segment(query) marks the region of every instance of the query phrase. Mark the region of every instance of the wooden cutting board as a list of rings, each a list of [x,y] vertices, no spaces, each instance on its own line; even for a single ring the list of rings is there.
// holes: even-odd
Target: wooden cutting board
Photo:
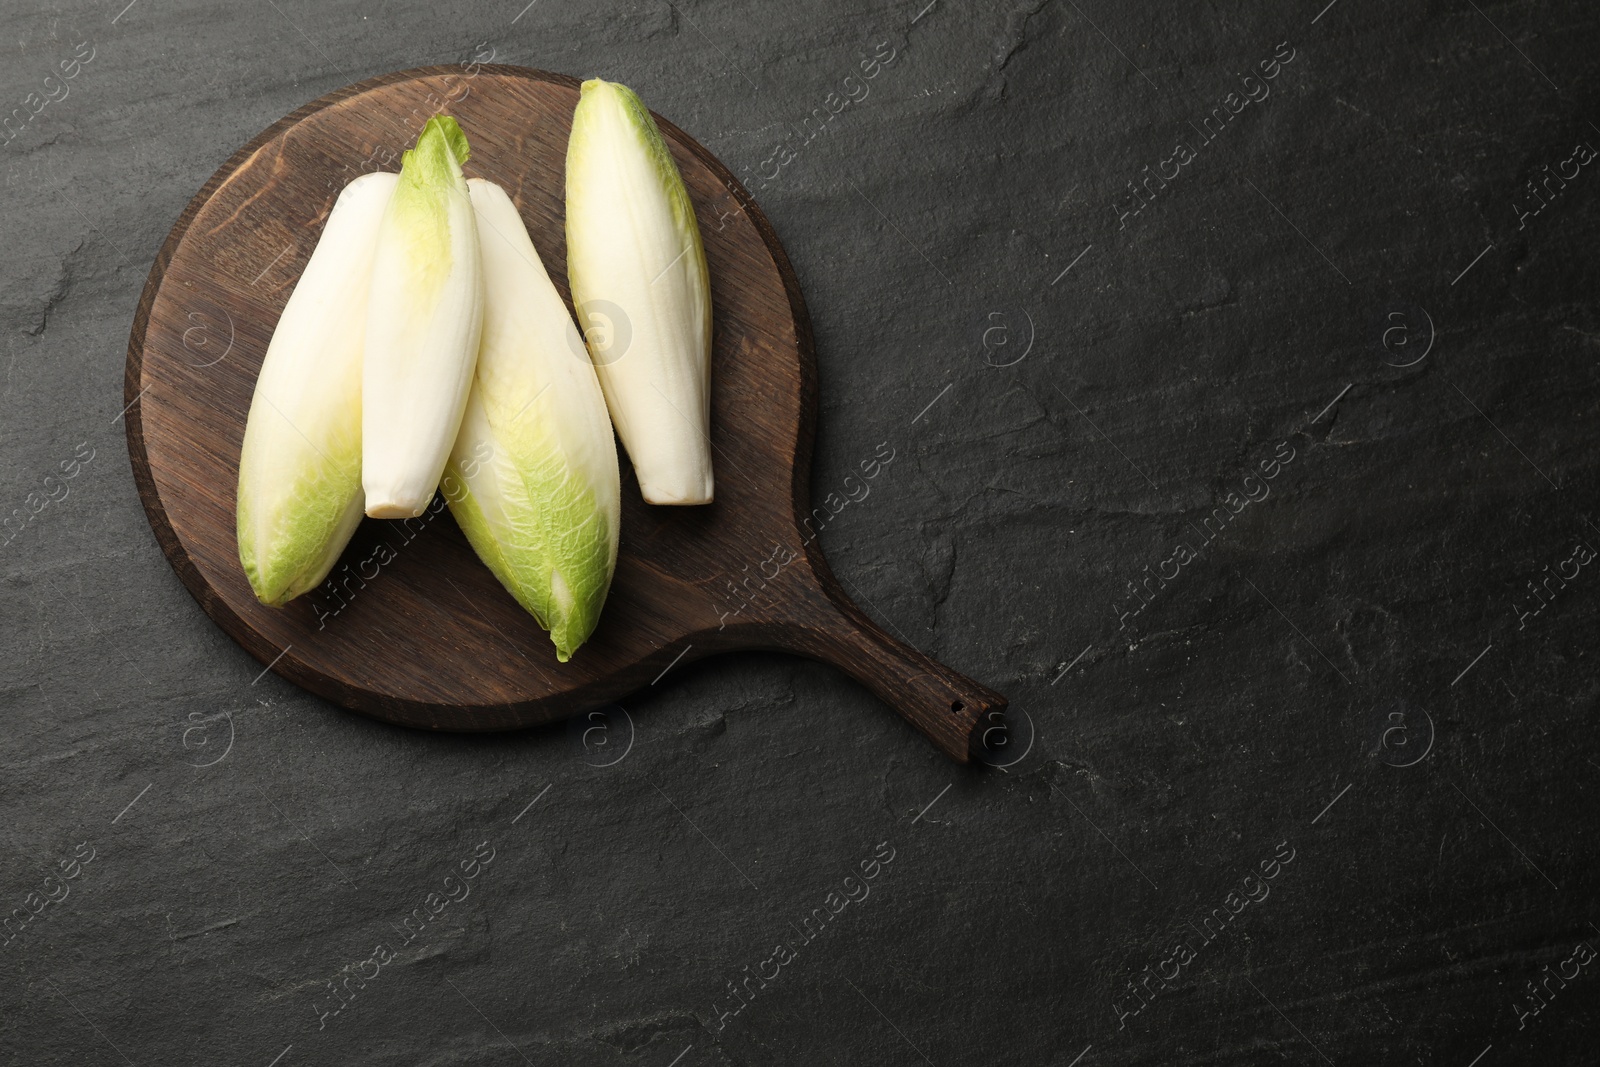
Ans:
[[[392,723],[442,730],[498,730],[559,721],[669,678],[671,666],[738,648],[787,650],[835,665],[865,685],[958,761],[971,759],[1006,700],[887,635],[847,598],[821,555],[808,489],[817,390],[810,326],[798,282],[770,225],[747,192],[711,153],[658,115],[700,220],[710,272],[715,325],[712,403],[716,501],[705,507],[665,508],[644,505],[624,455],[622,538],[615,578],[599,628],[568,664],[558,664],[547,636],[479,562],[438,497],[435,513],[406,523],[365,520],[327,584],[278,610],[257,603],[239,564],[233,512],[240,445],[255,381],[273,329],[342,186],[365,170],[393,169],[428,117],[443,110],[458,117],[474,149],[466,174],[496,181],[509,190],[554,281],[567,300],[564,230],[564,156],[579,84],[569,77],[509,66],[424,68],[385,75],[331,93],[273,124],[227,161],[186,207],[154,262],[132,327],[125,379],[128,445],[141,498],[162,549],[189,590],[216,624],[274,672],[336,704]],[[883,457],[861,457],[866,472]]]

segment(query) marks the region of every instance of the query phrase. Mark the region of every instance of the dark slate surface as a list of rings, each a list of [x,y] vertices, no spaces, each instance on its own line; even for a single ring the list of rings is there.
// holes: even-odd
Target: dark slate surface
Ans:
[[[7,0],[0,12],[0,113],[54,96],[0,151],[0,490],[14,523],[0,552],[0,700],[5,732],[0,892],[15,916],[0,954],[0,1061],[9,1064],[937,1064],[1534,1064],[1591,1062],[1600,999],[1595,641],[1600,634],[1596,450],[1600,168],[1595,107],[1600,11],[1584,0],[1222,3],[909,3],[368,3]],[[677,670],[584,745],[565,728],[492,739],[422,736],[342,713],[268,674],[210,625],[161,558],[136,499],[118,419],[126,335],[150,261],[183,205],[233,149],[287,111],[345,83],[397,68],[467,60],[483,45],[497,60],[626,81],[745,176],[788,247],[814,315],[823,390],[815,482],[821,496],[886,441],[898,458],[823,536],[835,569],[913,642],[1011,696],[1038,736],[1007,771],[956,767],[834,670],[780,656],[740,655]],[[861,95],[809,142],[796,126],[832,93]],[[1234,91],[1264,96],[1203,137],[1204,119]],[[1170,177],[1136,213],[1129,187],[1149,167]],[[1282,54],[1271,82],[1241,79]],[[874,79],[843,81],[877,53]]]

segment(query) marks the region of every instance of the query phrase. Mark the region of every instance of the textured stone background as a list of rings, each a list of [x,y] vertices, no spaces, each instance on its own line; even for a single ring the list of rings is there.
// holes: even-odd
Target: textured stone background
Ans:
[[[0,537],[0,912],[68,890],[0,946],[0,1061],[9,1064],[989,1064],[1495,1064],[1580,1062],[1600,1020],[1596,863],[1598,566],[1588,565],[1537,614],[1526,584],[1600,539],[1596,525],[1596,163],[1519,226],[1525,183],[1593,144],[1600,10],[1582,0],[1288,0],[1276,3],[748,3],[660,0],[198,4],[179,0],[3,1],[0,15],[0,116],[26,103],[81,41],[94,55],[0,154],[0,514],[15,517]],[[885,440],[901,457],[823,536],[833,566],[916,644],[1010,696],[1038,736],[1009,770],[959,769],[833,669],[777,656],[731,656],[678,670],[585,749],[565,728],[505,737],[424,737],[341,712],[266,674],[206,620],[156,550],[129,473],[119,414],[126,335],[151,259],[187,200],[234,149],[284,113],[340,85],[394,69],[467,60],[481,44],[505,62],[624,80],[743,175],[787,244],[814,316],[823,393],[814,486],[825,493]],[[1118,225],[1126,190],[1284,41],[1294,60],[1146,209]],[[895,860],[737,1015],[727,992],[883,842]],[[371,952],[484,841],[494,860],[335,1016],[328,983]],[[1295,459],[1137,616],[1129,591],[1282,444]],[[883,41],[896,58],[770,181],[773,148]],[[1274,853],[1294,856],[1213,942],[1195,932]],[[1170,982],[1172,948],[1184,936],[1200,948]]]

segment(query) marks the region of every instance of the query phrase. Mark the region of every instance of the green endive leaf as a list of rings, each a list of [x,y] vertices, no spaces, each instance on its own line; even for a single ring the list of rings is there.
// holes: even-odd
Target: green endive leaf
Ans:
[[[379,225],[397,183],[396,175],[378,172],[358,178],[343,190],[319,241],[276,326],[256,384],[242,445],[236,504],[236,528],[241,564],[257,598],[270,605],[280,605],[318,585],[336,562],[362,516],[362,363],[368,289]]]
[[[406,518],[420,515],[432,500],[463,414],[479,343],[483,300],[477,228],[461,167],[469,150],[455,119],[438,115],[427,122],[414,148],[405,154],[397,188],[379,228],[368,307],[363,379],[363,481],[368,515],[377,518]]]
[[[600,385],[572,320],[546,272],[513,203],[499,186],[475,178],[468,184],[478,219],[485,291],[483,330],[473,386],[442,486],[453,512],[475,551],[513,596],[549,631],[559,660],[566,662],[596,627],[614,569],[620,528],[620,486],[616,448]]]
[[[714,495],[710,425],[712,313],[708,269],[701,236],[686,187],[659,128],[636,94],[622,85],[594,79],[584,82],[574,116],[566,163],[567,268],[575,307],[584,327],[613,421],[632,462],[644,499],[652,504],[689,505],[710,503]]]

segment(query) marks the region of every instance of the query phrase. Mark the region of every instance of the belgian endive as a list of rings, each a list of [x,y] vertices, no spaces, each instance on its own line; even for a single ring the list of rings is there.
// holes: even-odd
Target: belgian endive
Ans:
[[[363,476],[367,514],[377,518],[406,518],[421,515],[431,501],[462,420],[479,345],[483,304],[478,231],[462,168],[470,155],[467,141],[455,119],[437,115],[427,121],[414,148],[404,154],[399,180],[379,228],[368,306],[363,383]]]
[[[318,243],[275,328],[255,388],[243,440],[236,505],[237,537],[242,566],[256,596],[264,603],[278,606],[320,584],[336,561],[362,517],[362,365],[368,291],[379,226],[398,180],[395,174],[375,173],[355,179],[341,192]]]
[[[708,273],[699,229],[684,183],[658,127],[638,96],[625,86],[596,79],[584,82],[575,112],[566,161],[566,221],[568,273],[575,308],[583,324],[612,418],[633,465],[645,501],[655,504],[703,504],[713,499],[712,457],[709,437],[711,310]]]
[[[620,487],[616,447],[602,392],[580,335],[544,267],[513,202],[497,184],[473,178],[468,184],[478,223],[485,291],[482,338],[468,406],[443,480],[446,500],[477,554],[514,597],[549,631],[559,660],[565,662],[595,629],[616,562],[620,521]]]

